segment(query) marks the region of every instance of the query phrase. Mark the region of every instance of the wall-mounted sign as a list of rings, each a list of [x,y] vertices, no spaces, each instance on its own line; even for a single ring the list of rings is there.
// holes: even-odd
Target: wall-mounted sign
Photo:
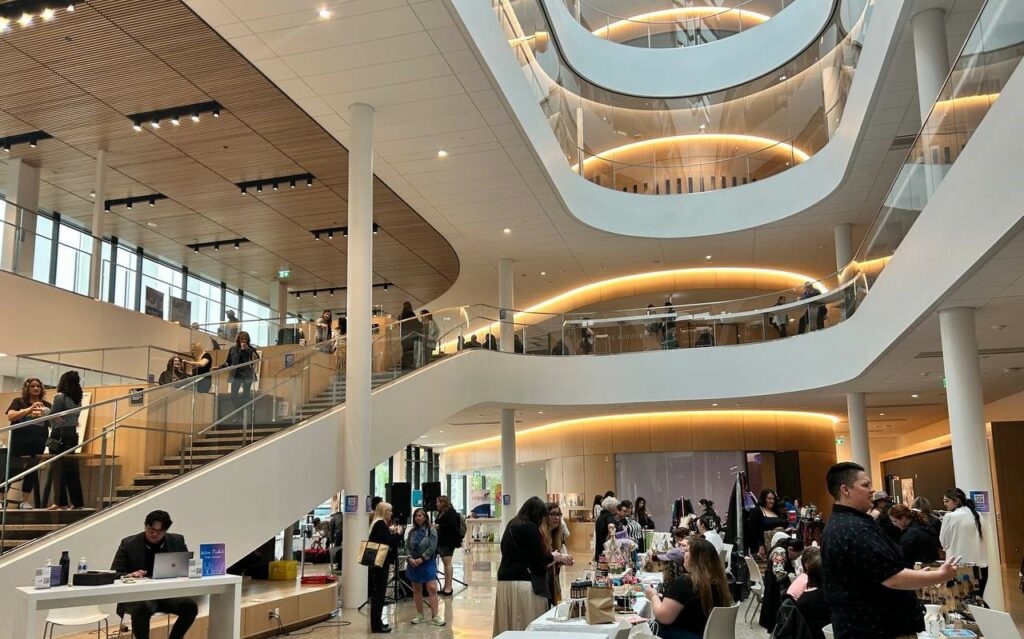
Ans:
[[[294,353],[285,353],[284,356],[284,368],[291,368],[294,364]]]
[[[156,317],[163,318],[164,314],[164,293],[156,289],[150,287],[146,287],[145,296],[145,314]]]
[[[137,387],[135,388],[129,388],[129,405],[140,405],[144,404],[144,397],[142,393],[145,389],[141,387]]]
[[[170,296],[170,311],[169,318],[171,322],[178,323],[180,326],[189,328],[191,320],[191,301]]]
[[[286,269],[283,269],[278,271],[278,279],[286,279],[290,277],[290,270]]]
[[[359,502],[358,495],[345,495],[344,513],[358,513],[358,506]]]
[[[989,491],[970,491],[970,498],[975,504],[976,511],[980,513],[986,513],[990,512],[990,508]]]

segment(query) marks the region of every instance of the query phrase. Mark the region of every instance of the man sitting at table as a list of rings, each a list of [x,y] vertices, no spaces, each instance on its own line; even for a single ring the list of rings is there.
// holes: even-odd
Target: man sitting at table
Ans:
[[[167,533],[173,522],[166,511],[157,510],[146,515],[144,532],[125,538],[121,541],[110,568],[123,577],[142,578],[152,574],[156,554],[170,552],[188,552],[183,535]],[[138,639],[149,639],[150,618],[157,612],[172,614],[178,617],[167,639],[183,639],[194,622],[198,612],[197,604],[194,598],[182,597],[147,601],[141,601],[118,604],[116,613],[123,618],[125,613],[130,614],[133,635]]]

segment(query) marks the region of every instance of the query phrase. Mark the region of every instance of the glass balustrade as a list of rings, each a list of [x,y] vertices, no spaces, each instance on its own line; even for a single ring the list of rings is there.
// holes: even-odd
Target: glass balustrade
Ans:
[[[676,48],[691,47],[716,41],[747,31],[767,21],[791,4],[794,0],[747,0],[720,5],[695,2],[691,0],[633,0],[626,2],[612,2],[597,0],[565,0],[566,5],[577,21],[597,37],[628,46],[644,48]]]
[[[0,358],[0,373],[17,379],[38,378],[47,388],[55,388],[62,373],[72,370],[79,371],[83,386],[97,387],[102,386],[147,384],[156,382],[162,372],[166,369],[171,358],[188,356],[187,354],[153,346],[125,346],[97,349],[86,349],[55,352],[30,353]]]
[[[775,175],[807,160],[832,140],[841,121],[860,57],[874,2],[865,2],[855,21],[839,10],[810,47],[777,70],[748,83],[712,94],[658,99],[623,95],[595,85],[576,73],[559,49],[541,0],[492,0],[496,15],[570,168],[587,180],[610,189],[646,195],[683,194],[737,187]]]

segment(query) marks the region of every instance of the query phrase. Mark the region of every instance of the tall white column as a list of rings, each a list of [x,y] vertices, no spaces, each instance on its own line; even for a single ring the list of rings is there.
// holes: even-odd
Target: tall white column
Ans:
[[[107,154],[106,150],[100,150],[97,156],[94,171],[94,194],[92,224],[90,231],[94,238],[92,250],[89,291],[89,296],[95,299],[102,299],[102,285],[101,281],[102,267],[102,239],[104,232],[104,221],[106,193],[107,165]]]
[[[340,451],[343,493],[364,499],[368,486],[370,468],[369,449],[371,418],[370,400],[372,364],[372,306],[373,142],[374,108],[358,102],[350,107],[349,169],[348,174],[347,307],[348,322],[346,360],[346,399],[345,422],[341,437],[342,447]],[[367,538],[368,522],[365,513],[344,514],[343,587],[343,607],[356,608],[367,598],[367,572],[358,562],[357,552],[360,541]]]
[[[504,313],[504,319],[500,319],[499,345],[500,351],[509,353],[514,352],[514,336],[515,332],[514,315],[513,266],[513,261],[507,258],[499,259],[498,268],[499,273],[498,302],[499,307]]]
[[[951,438],[954,475],[957,486],[969,496],[972,491],[985,491],[992,509],[993,488],[975,324],[975,309],[967,306],[940,310],[939,315],[944,373],[947,385],[946,396]],[[1001,610],[1005,609],[999,549],[994,513],[981,513],[981,521],[990,570],[985,599],[991,607]]]
[[[39,168],[28,164],[20,159],[9,160],[4,210],[3,246],[0,250],[2,257],[2,267],[4,271],[17,273],[30,278],[33,272],[39,187],[40,179]]]
[[[847,393],[848,420],[850,431],[850,445],[852,457],[851,461],[860,464],[871,474],[871,464],[865,398],[864,393],[858,392]],[[881,485],[881,477],[874,478],[876,484]]]
[[[521,504],[522,497],[517,494],[516,487],[516,475],[515,471],[516,457],[515,415],[515,409],[502,408],[501,413],[501,464],[502,494],[509,496],[507,506],[503,496],[502,517],[502,531],[512,518]]]
[[[935,102],[950,69],[946,27],[946,11],[941,8],[931,8],[919,12],[912,17],[912,27],[920,113],[922,124]]]

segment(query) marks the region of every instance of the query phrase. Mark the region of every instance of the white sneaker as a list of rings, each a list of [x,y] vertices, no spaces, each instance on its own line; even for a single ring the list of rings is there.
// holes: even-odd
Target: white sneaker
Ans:
[[[431,620],[432,625],[439,626],[444,626],[447,622],[439,615],[435,615]]]
[[[419,624],[423,623],[427,621],[427,618],[422,614],[417,614],[411,621],[412,624]]]

